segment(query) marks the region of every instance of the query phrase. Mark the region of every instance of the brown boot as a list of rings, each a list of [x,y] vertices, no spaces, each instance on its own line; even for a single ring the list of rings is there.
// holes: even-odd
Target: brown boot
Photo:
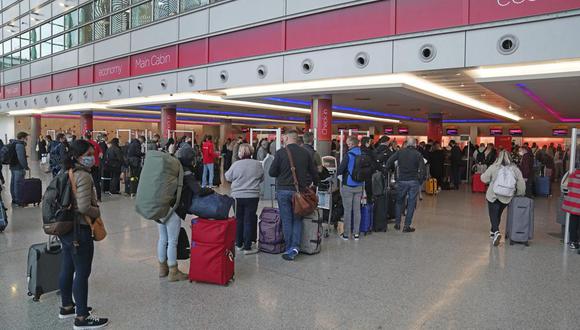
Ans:
[[[169,282],[181,281],[188,280],[188,275],[183,273],[179,270],[177,265],[169,267]]]
[[[160,278],[167,277],[169,274],[169,268],[167,263],[166,261],[162,263],[160,261],[159,264],[159,276]]]

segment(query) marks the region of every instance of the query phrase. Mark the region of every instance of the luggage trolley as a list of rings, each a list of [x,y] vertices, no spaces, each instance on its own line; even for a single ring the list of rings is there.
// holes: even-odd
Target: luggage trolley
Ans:
[[[329,177],[321,181],[317,189],[317,194],[319,202],[318,205],[318,210],[322,210],[324,215],[324,211],[328,211],[328,220],[325,227],[323,222],[324,237],[328,237],[329,235],[332,224],[333,202],[333,194],[337,189],[337,161],[335,157],[329,156],[323,156],[322,159],[322,163],[325,168],[329,171],[330,175]]]

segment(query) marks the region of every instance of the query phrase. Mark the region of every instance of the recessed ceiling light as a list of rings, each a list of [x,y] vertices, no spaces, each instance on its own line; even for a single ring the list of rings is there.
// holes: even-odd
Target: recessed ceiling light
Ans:
[[[462,83],[460,86],[461,87],[465,87],[465,84]]]
[[[456,76],[461,76],[463,74],[459,73],[456,73]]]

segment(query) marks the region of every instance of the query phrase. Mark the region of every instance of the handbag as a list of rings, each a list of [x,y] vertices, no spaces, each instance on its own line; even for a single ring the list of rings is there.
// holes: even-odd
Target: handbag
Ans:
[[[230,209],[231,209],[234,203],[234,199],[228,196],[215,193],[204,196],[193,196],[191,204],[188,213],[206,219],[224,220],[229,218]]]
[[[180,260],[186,260],[190,258],[190,244],[188,236],[186,230],[182,227],[181,226],[178,238],[177,251],[177,259]]]
[[[293,212],[301,216],[307,216],[313,213],[316,209],[318,205],[318,198],[316,192],[312,189],[308,187],[304,189],[300,190],[298,180],[297,178],[295,165],[290,151],[287,147],[286,150],[289,158],[294,184],[296,191],[293,195],[292,200],[293,208]]]
[[[100,241],[104,239],[107,235],[103,220],[99,217],[93,220],[89,217],[85,215],[85,222],[90,226],[91,230],[91,234],[94,241]],[[76,183],[74,179],[74,174],[72,168],[68,172],[72,190],[74,198],[76,199],[77,188]]]

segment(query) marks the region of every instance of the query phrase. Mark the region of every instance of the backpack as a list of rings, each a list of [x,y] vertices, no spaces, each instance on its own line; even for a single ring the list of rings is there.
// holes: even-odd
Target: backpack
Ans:
[[[10,142],[10,143],[3,145],[1,149],[0,150],[0,159],[3,165],[12,165],[17,161],[16,148],[15,142]]]
[[[44,193],[42,201],[42,213],[43,229],[46,234],[51,235],[64,235],[70,232],[74,228],[75,212],[73,206],[72,188],[70,183],[68,171],[63,171],[53,178]]]
[[[164,224],[175,211],[179,205],[183,186],[184,170],[179,160],[168,153],[157,151],[149,151],[146,156],[144,165],[141,172],[140,181],[137,190],[135,208],[137,213],[147,220],[151,220]]]
[[[517,180],[514,171],[510,167],[506,166],[501,166],[498,172],[495,180],[492,185],[492,189],[495,194],[499,196],[509,197],[513,197],[515,195],[516,189]]]
[[[366,182],[372,179],[373,172],[373,160],[371,156],[367,154],[356,155],[352,174],[351,172],[351,177],[354,181],[359,182]],[[348,154],[354,157],[354,154],[350,153]]]

